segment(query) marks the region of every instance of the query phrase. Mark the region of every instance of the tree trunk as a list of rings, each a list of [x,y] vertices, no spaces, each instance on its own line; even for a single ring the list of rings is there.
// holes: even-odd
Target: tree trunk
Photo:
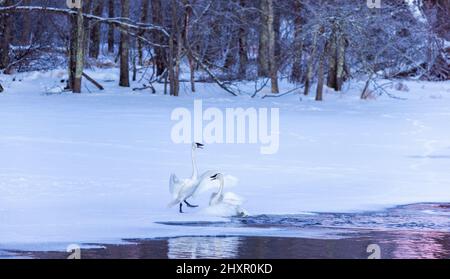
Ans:
[[[345,67],[345,58],[346,44],[345,39],[342,33],[341,28],[338,22],[336,22],[333,29],[333,33],[329,42],[328,43],[329,61],[329,65],[327,86],[334,89],[336,91],[341,91],[344,79]]]
[[[244,26],[242,22],[239,28],[239,36],[238,34],[239,40],[238,42],[239,46],[239,69],[238,71],[240,80],[241,79],[246,79],[247,75],[246,76],[248,60],[248,55],[247,34],[245,26]],[[246,0],[240,0],[240,7],[245,10],[246,4]],[[241,17],[242,18],[246,15],[242,14]]]
[[[170,34],[169,45],[169,61],[168,65],[169,69],[168,76],[169,74],[169,84],[170,96],[174,96],[176,91],[175,86],[175,74],[174,67],[175,69],[174,62],[174,58],[175,46],[174,39],[175,41],[175,36],[173,28]]]
[[[276,41],[277,33],[280,33],[275,30],[275,25],[274,23],[275,17],[273,0],[268,0],[268,20],[267,25],[268,23],[269,39],[269,67],[270,72],[271,82],[272,93],[276,94],[279,93],[278,78],[278,65],[276,53]]]
[[[137,59],[135,51],[133,49],[131,61],[132,63],[132,80],[134,83],[137,79]]]
[[[303,49],[302,28],[302,19],[301,15],[302,7],[301,0],[295,0],[294,4],[294,8],[296,17],[294,21],[294,47],[293,51],[294,53],[292,70],[291,75],[291,81],[299,83],[303,81],[302,64]]]
[[[149,10],[150,0],[142,0],[142,11],[140,21],[143,23],[147,23],[148,21],[148,14]],[[143,41],[138,38],[137,40],[138,48],[138,64],[141,66],[145,65],[144,64],[144,53],[143,49],[144,45],[143,46]],[[145,33],[146,32],[141,31],[140,33],[139,31],[139,36],[143,37]]]
[[[156,68],[156,74],[158,77],[162,75],[166,71],[167,67],[167,63],[166,50],[160,47],[155,47],[154,52],[155,52],[154,61]],[[152,0],[152,20],[154,25],[163,26],[163,16],[162,5],[161,0]],[[155,43],[162,45],[166,43],[165,37],[159,32],[154,32],[153,39]]]
[[[75,15],[70,15],[69,17],[71,30],[70,28],[69,47],[68,72],[69,76],[66,89],[69,89],[73,91],[74,87],[75,75],[76,71],[76,67],[77,45],[77,16]]]
[[[273,22],[274,42],[275,56],[277,59],[281,58],[281,51],[282,53],[281,44],[281,12],[277,6],[277,2],[278,3],[282,1],[271,0],[272,10]]]
[[[84,53],[86,54],[89,52],[90,36],[91,30],[90,22],[89,20],[85,20],[83,24],[84,26],[84,36],[83,40],[84,46]],[[84,0],[82,4],[82,12],[85,14],[90,14],[92,13],[93,1],[95,0]],[[86,56],[85,54],[85,59],[87,58],[87,54]]]
[[[84,22],[82,9],[75,9],[77,12],[77,14],[72,16],[72,27],[70,48],[69,71],[69,86],[73,93],[81,93],[81,85],[83,72],[84,62]]]
[[[337,27],[335,23],[333,26],[333,31],[329,40],[327,43],[328,61],[329,68],[328,69],[327,86],[330,88],[334,88],[336,91],[337,85],[337,48]]]
[[[278,64],[276,61],[276,40],[275,21],[275,17],[273,0],[261,0],[261,10],[262,16],[261,18],[260,43],[258,59],[258,73],[260,77],[271,77],[271,89],[272,93],[279,93],[278,82]]]
[[[270,38],[269,29],[269,0],[261,0],[260,3],[261,16],[260,23],[259,41],[258,60],[258,76],[263,77],[268,77],[270,74],[270,68],[269,61],[270,57],[269,50],[269,42]]]
[[[181,60],[183,48],[183,41],[182,34],[179,28],[177,28],[177,43],[175,63],[175,92],[174,96],[179,96],[180,86],[180,73],[181,67],[180,69],[181,64]]]
[[[114,25],[110,24],[108,26],[108,52],[110,53],[114,53],[115,49],[115,32]],[[114,0],[109,0],[108,3],[108,17],[110,18],[114,18],[115,16],[115,5]]]
[[[280,93],[280,89],[278,87],[278,63],[276,53],[276,42],[277,32],[275,32],[274,25],[274,18],[273,1],[269,0],[269,23],[268,21],[269,29],[269,52],[270,62],[269,60],[270,77],[272,84],[272,93],[276,94]]]
[[[23,24],[22,28],[21,39],[20,40],[22,45],[28,45],[30,44],[31,34],[31,14],[29,13],[25,13],[22,15],[23,19]],[[31,1],[32,0],[24,0],[23,5],[25,6],[29,6]]]
[[[100,51],[101,29],[100,23],[95,23],[90,34],[90,39],[89,56],[96,59],[99,57]],[[99,16],[101,17],[103,13],[103,9],[104,5],[103,0],[96,0],[94,8],[93,13],[95,16]]]
[[[2,30],[0,30],[0,69],[5,69],[9,66],[10,60],[9,54],[10,50],[10,45],[12,37],[11,29],[12,19],[11,15],[7,13],[0,15],[0,26]],[[12,0],[8,0],[4,1],[3,6],[9,6],[13,4]]]
[[[342,33],[340,32],[338,33],[337,46],[337,55],[336,68],[337,66],[336,73],[336,85],[335,90],[338,91],[342,91],[342,87],[344,82],[345,64],[345,60],[346,44],[345,39]]]
[[[179,40],[181,37],[178,26],[178,17],[177,0],[171,0],[171,29],[169,45],[169,68],[170,90],[170,96],[179,96],[179,69],[178,50],[181,43]],[[174,41],[177,40],[177,42]]]
[[[119,86],[124,87],[130,87],[129,72],[129,39],[128,30],[126,27],[122,27],[121,31],[120,52],[120,79]],[[130,14],[130,4],[129,0],[121,0],[121,18],[129,18]]]
[[[189,2],[188,0],[184,0],[183,3],[185,7],[184,26],[184,30],[183,39],[187,52],[187,56],[190,69],[190,78],[191,90],[192,92],[196,92],[195,78],[195,74],[196,64],[192,54],[192,46],[188,45],[190,41],[189,39],[190,33],[190,20],[192,16],[193,12],[192,7]]]
[[[324,56],[326,55],[322,52],[319,59],[318,72],[318,81],[316,95],[316,101],[322,101],[323,99],[324,78]]]
[[[309,95],[310,88],[313,75],[314,66],[314,62],[317,50],[317,46],[318,36],[320,31],[320,27],[316,27],[318,28],[314,31],[312,46],[312,51],[309,58],[307,67],[307,71],[305,83],[305,87],[304,94],[305,96]]]

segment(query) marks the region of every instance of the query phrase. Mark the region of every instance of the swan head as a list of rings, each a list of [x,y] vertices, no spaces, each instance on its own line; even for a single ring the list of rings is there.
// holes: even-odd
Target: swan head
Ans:
[[[204,147],[204,145],[200,143],[193,143],[192,146],[192,150],[201,149],[205,148]]]

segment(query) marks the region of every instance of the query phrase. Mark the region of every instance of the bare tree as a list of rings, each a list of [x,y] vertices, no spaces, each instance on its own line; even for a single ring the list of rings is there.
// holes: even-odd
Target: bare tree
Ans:
[[[276,33],[274,24],[275,18],[274,7],[273,0],[260,0],[261,16],[260,43],[258,57],[258,67],[259,76],[264,77],[271,77],[271,85],[272,93],[279,93],[278,82],[278,68],[276,60]]]
[[[100,51],[100,46],[101,34],[100,32],[101,28],[100,23],[96,22],[93,26],[90,35],[90,37],[89,56],[96,59],[99,57]],[[94,4],[93,15],[96,16],[101,17],[103,13],[104,5],[104,0],[94,0]]]
[[[84,36],[83,40],[84,46],[84,54],[88,54],[90,49],[90,42],[91,24],[94,22],[91,20],[83,20],[83,25],[84,25],[83,29],[84,33],[83,36]],[[83,0],[82,5],[82,13],[86,15],[92,13],[92,11],[93,5],[95,0]],[[83,58],[86,59],[86,56]]]
[[[114,25],[110,24],[108,27],[108,52],[110,53],[114,53],[115,47],[115,30]],[[110,18],[114,18],[115,16],[115,1],[113,0],[108,0],[108,17]]]
[[[316,101],[322,101],[323,99],[324,79],[324,65],[325,55],[324,51],[322,51],[319,58],[318,69],[318,80],[316,94]]]
[[[183,41],[185,45],[185,48],[187,52],[187,56],[190,72],[190,77],[191,91],[196,93],[195,78],[196,64],[192,54],[192,49],[190,45],[189,46],[191,28],[190,23],[191,25],[191,18],[193,14],[193,9],[191,4],[189,0],[183,0],[184,8],[184,22]]]
[[[121,30],[120,48],[119,53],[120,51],[120,79],[119,86],[124,87],[130,87],[129,68],[129,36],[127,27],[121,27],[120,32]],[[121,17],[127,19],[130,15],[130,4],[129,0],[121,0]]]
[[[154,62],[156,66],[156,74],[158,77],[162,75],[166,72],[167,67],[167,63],[166,50],[161,47],[155,47],[155,51]],[[161,0],[152,0],[152,18],[153,24],[160,26],[164,25],[163,13],[163,9],[162,5]],[[164,45],[167,41],[165,37],[159,32],[153,32],[153,40],[156,44],[160,45]]]
[[[169,69],[170,91],[170,96],[179,96],[179,91],[180,87],[179,85],[180,63],[180,56],[182,40],[182,36],[180,31],[178,17],[179,15],[178,10],[178,4],[177,0],[171,0],[171,30],[169,42]]]
[[[141,5],[142,5],[141,10],[141,15],[140,20],[143,24],[148,22],[149,10],[150,0],[142,0]],[[144,49],[144,42],[138,38],[137,42],[138,48],[138,63],[141,67],[144,63],[144,52],[143,47]],[[139,37],[143,37],[145,32],[142,30],[139,34]]]
[[[313,39],[311,48],[311,52],[309,58],[307,66],[307,70],[305,84],[304,94],[305,96],[309,95],[310,88],[313,76],[314,70],[314,65],[316,53],[317,52],[318,38],[322,30],[323,29],[319,26],[315,26],[315,30],[313,34]]]
[[[73,93],[81,93],[81,88],[83,71],[84,63],[84,21],[82,9],[75,9],[76,13],[71,16],[72,27],[70,47],[69,72],[69,88],[72,89]]]
[[[22,28],[21,39],[20,40],[22,45],[28,45],[30,44],[31,34],[31,14],[29,13],[24,13],[22,16],[23,22]],[[23,4],[25,5],[23,6],[29,6],[31,2],[31,0],[24,0]]]
[[[241,21],[239,28],[239,69],[238,74],[240,78],[245,79],[246,79],[247,74],[248,56],[248,44],[247,40],[248,32],[244,22]],[[247,0],[240,0],[240,6],[241,10],[246,8]],[[245,18],[245,12],[241,12],[240,15],[240,19]]]
[[[261,77],[268,77],[270,73],[269,55],[270,32],[269,28],[270,26],[269,21],[271,17],[269,14],[269,0],[261,0],[260,3],[261,19],[259,35],[259,40],[258,63],[258,75]]]
[[[1,26],[0,35],[0,69],[6,69],[6,72],[8,72],[7,68],[10,63],[10,47],[12,36],[12,19],[10,14],[6,13],[1,15],[0,20],[0,28]],[[3,6],[7,7],[12,5],[12,0],[6,0],[3,2]]]
[[[269,46],[269,66],[271,81],[271,87],[272,93],[279,93],[278,78],[278,67],[276,51],[276,45],[277,39],[276,41],[277,36],[275,35],[280,31],[275,31],[274,19],[275,17],[273,0],[267,0],[267,11],[268,15],[267,20],[269,39],[268,48]]]
[[[295,15],[294,22],[294,39],[292,53],[293,51],[293,57],[291,77],[291,81],[295,82],[299,82],[303,81],[302,67],[303,49],[302,26],[303,23],[301,14],[302,10],[302,5],[301,0],[294,0],[293,6]]]
[[[74,89],[79,53],[78,42],[83,42],[82,57],[98,58],[101,51],[102,40],[107,41],[109,53],[113,53],[118,45],[120,51],[115,60],[120,60],[120,86],[130,87],[129,66],[133,64],[133,78],[139,79],[136,65],[141,64],[144,68],[143,74],[149,83],[164,81],[166,88],[169,81],[171,94],[178,97],[181,82],[189,82],[191,90],[195,92],[197,82],[214,82],[227,92],[234,95],[247,93],[255,97],[271,80],[271,90],[275,93],[279,91],[278,82],[280,77],[296,83],[304,83],[305,94],[309,94],[312,86],[318,81],[317,99],[321,99],[320,89],[327,85],[337,91],[342,90],[345,81],[351,77],[359,76],[365,78],[370,75],[372,85],[379,78],[403,77],[412,75],[428,79],[447,80],[450,72],[448,57],[450,51],[443,40],[448,37],[448,0],[384,0],[381,11],[368,9],[365,1],[332,0],[287,0],[283,1],[265,0],[144,0],[138,1],[120,0],[84,0],[82,13],[83,37],[80,41],[77,33],[68,36],[67,29],[79,26],[78,11],[66,9],[64,1],[48,0],[0,0],[0,66],[8,71],[30,69],[21,66],[33,60],[40,63],[29,63],[30,67],[62,63],[64,55],[60,50],[70,42],[69,66],[72,72],[68,88]],[[255,81],[255,92],[245,92],[239,82],[243,79]],[[190,76],[188,81],[180,80],[181,69],[188,69]],[[38,23],[27,28],[30,17],[39,17]],[[411,3],[416,3],[423,15],[411,11]],[[102,37],[101,26],[108,27],[108,34]],[[120,42],[115,40],[115,30],[120,31]],[[135,18],[130,18],[131,10],[139,12]],[[107,16],[102,12],[107,4],[108,10]],[[19,43],[26,47],[10,47]],[[150,60],[144,60],[147,53]],[[145,89],[152,85],[144,84]]]
[[[340,22],[336,20],[333,20],[332,25],[332,32],[327,46],[329,55],[329,65],[327,87],[333,88],[337,91],[341,91],[343,82],[344,74],[345,57],[346,49],[346,42],[344,36],[342,32],[342,27]]]

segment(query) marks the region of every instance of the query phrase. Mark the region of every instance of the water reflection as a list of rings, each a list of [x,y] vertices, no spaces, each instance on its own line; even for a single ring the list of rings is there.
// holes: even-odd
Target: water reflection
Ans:
[[[90,249],[82,252],[84,258],[128,258],[151,259],[197,259],[201,258],[216,259],[266,259],[287,258],[300,259],[311,258],[315,259],[356,258],[363,259],[368,257],[367,247],[372,244],[380,245],[383,259],[419,259],[450,258],[450,204],[415,204],[399,207],[380,212],[369,212],[345,214],[330,213],[326,214],[277,216],[273,215],[265,215],[233,219],[226,223],[166,223],[181,230],[183,226],[196,226],[207,234],[207,227],[220,227],[223,232],[223,236],[180,237],[159,239],[137,240],[131,241],[132,245],[105,245],[105,249]],[[227,236],[226,232],[229,227],[249,228],[250,230],[257,227],[260,232],[266,229],[274,229],[295,232],[296,237],[240,236]],[[56,252],[26,253],[22,255],[38,258],[66,258],[67,254]],[[338,230],[340,238],[330,238],[325,236],[331,235],[335,236]]]
[[[450,258],[450,238],[448,233],[431,231],[427,232],[421,232],[405,231],[403,232],[392,232],[390,237],[393,248],[392,254],[388,256],[391,258],[404,259],[425,259]],[[384,245],[390,246],[389,242]]]
[[[237,237],[181,237],[177,238],[168,239],[168,259],[199,259],[203,258],[212,259],[236,258],[243,238]]]
[[[362,232],[353,238],[333,239],[322,239],[274,237],[186,237],[168,239],[140,240],[131,245],[105,245],[105,249],[91,249],[82,251],[83,259],[199,259],[203,258],[214,259],[367,259],[370,255],[367,251],[367,247],[372,244],[380,245],[382,259],[441,259],[450,258],[450,233],[443,232],[383,231],[375,232]],[[60,252],[29,252],[16,255],[21,256],[44,259],[66,259],[68,254]]]

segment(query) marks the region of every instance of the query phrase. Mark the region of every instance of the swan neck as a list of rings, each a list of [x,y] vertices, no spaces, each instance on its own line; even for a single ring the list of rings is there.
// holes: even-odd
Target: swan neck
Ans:
[[[198,168],[196,162],[195,150],[193,149],[191,152],[192,164],[193,168],[192,179],[197,179],[198,177]]]
[[[221,176],[220,181],[220,183],[218,195],[221,196],[223,194],[224,186],[224,180]]]
[[[223,192],[224,184],[223,178],[220,178],[220,183],[219,190],[218,192],[213,194],[211,199],[210,202],[210,206],[219,204],[223,196]]]

